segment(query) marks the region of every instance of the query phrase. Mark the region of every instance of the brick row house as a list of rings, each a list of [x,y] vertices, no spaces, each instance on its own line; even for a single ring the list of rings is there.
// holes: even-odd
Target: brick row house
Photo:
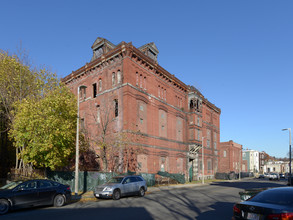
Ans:
[[[97,38],[92,46],[93,54],[91,61],[61,80],[77,95],[80,89],[79,103],[81,131],[83,129],[91,150],[97,155],[96,159],[100,166],[96,169],[121,172],[127,170],[145,173],[156,173],[160,171],[183,174],[190,180],[201,179],[202,143],[204,147],[205,176],[212,178],[219,168],[219,156],[218,151],[220,140],[220,118],[221,110],[205,98],[196,88],[185,84],[158,64],[157,58],[159,51],[154,43],[149,43],[137,48],[130,43],[121,42],[117,46],[103,38]]]
[[[242,145],[241,145],[230,140],[231,141],[225,142],[221,142],[220,145],[220,151],[219,149],[220,157],[220,161],[219,172],[228,173],[233,171],[233,172],[237,173],[242,172],[246,172],[247,163],[242,158],[242,149],[243,149]]]

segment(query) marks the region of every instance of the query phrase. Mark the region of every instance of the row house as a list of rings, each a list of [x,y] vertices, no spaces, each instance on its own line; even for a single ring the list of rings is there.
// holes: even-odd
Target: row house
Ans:
[[[246,170],[245,164],[242,163],[242,145],[241,145],[230,140],[231,141],[225,142],[221,142],[220,145],[220,152],[219,150],[220,157],[220,161],[219,172],[226,173],[233,172],[231,171],[238,173]]]
[[[248,172],[259,173],[260,167],[260,161],[259,152],[255,150],[250,150],[246,149],[248,150],[243,150],[243,160],[246,160],[247,162],[247,170]]]
[[[264,169],[263,167],[265,173],[269,173],[273,172],[280,173],[289,173],[289,162],[279,161],[269,161],[264,165]]]
[[[145,173],[156,173],[160,171],[166,171],[170,173],[180,173],[190,180],[202,178],[202,149],[204,149],[204,175],[211,178],[218,170],[219,165],[220,119],[221,110],[205,98],[201,92],[194,87],[185,84],[158,64],[158,49],[154,43],[149,43],[137,48],[130,43],[121,42],[118,46],[103,38],[97,38],[92,47],[93,54],[91,61],[62,79],[75,95],[79,94],[78,99],[79,103],[81,128],[84,132],[90,148],[96,155],[96,159],[100,166],[95,169],[122,172],[126,170]]]

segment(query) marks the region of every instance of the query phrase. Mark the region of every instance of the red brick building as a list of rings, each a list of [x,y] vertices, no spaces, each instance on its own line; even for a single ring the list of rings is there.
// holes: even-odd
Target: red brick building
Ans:
[[[76,94],[80,85],[87,87],[80,90],[80,112],[81,126],[86,132],[91,147],[97,155],[102,168],[104,164],[101,162],[103,129],[108,114],[109,129],[113,139],[112,148],[117,146],[118,151],[107,152],[108,170],[123,171],[127,169],[134,171],[149,173],[155,173],[159,171],[166,171],[170,173],[181,173],[190,179],[198,179],[201,175],[201,149],[203,140],[204,148],[205,175],[212,177],[218,169],[219,160],[218,149],[220,141],[220,109],[210,102],[195,88],[185,84],[158,64],[157,58],[159,51],[154,43],[150,43],[137,48],[130,43],[122,42],[116,46],[104,38],[97,38],[92,47],[93,56],[90,62],[61,80]],[[126,150],[131,148],[131,152]]]
[[[221,141],[219,150],[220,156],[220,161],[219,172],[229,173],[229,172],[233,171],[237,173],[241,172],[242,171],[246,171],[245,164],[243,164],[242,157],[242,145],[236,143],[231,140],[227,142],[222,142]]]

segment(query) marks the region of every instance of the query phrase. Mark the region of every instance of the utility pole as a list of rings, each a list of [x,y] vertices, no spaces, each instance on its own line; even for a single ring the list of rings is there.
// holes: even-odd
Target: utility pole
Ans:
[[[204,184],[204,137],[202,137],[202,184]]]

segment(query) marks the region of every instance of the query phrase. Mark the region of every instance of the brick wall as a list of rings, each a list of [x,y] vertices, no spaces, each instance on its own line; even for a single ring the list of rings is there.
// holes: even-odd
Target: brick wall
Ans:
[[[242,145],[236,143],[230,140],[231,141],[225,142],[221,142],[220,145],[220,161],[219,172],[229,172],[233,171],[237,173],[238,173],[240,168],[241,170],[243,166],[242,159]]]
[[[105,114],[110,117],[108,138],[114,147],[117,143],[117,134],[126,133],[127,141],[123,140],[130,147],[135,149],[135,159],[132,160],[133,166],[127,167],[121,165],[122,169],[130,168],[134,171],[153,173],[160,171],[166,171],[172,173],[183,173],[187,176],[193,158],[189,157],[189,145],[194,144],[201,147],[201,139],[205,136],[205,158],[206,174],[213,175],[218,168],[219,156],[218,149],[220,145],[220,110],[212,104],[198,91],[186,85],[161,67],[157,63],[130,44],[122,43],[116,47],[62,79],[75,95],[79,86],[83,85],[87,87],[85,97],[81,93],[80,104],[80,117],[83,121],[84,127],[91,147],[101,159],[101,149],[99,145],[101,138],[101,125],[105,120]],[[201,102],[198,102],[198,109],[190,108],[189,101],[189,94],[198,96]],[[119,150],[108,157],[110,161],[115,153],[120,161],[122,156],[127,153]]]

